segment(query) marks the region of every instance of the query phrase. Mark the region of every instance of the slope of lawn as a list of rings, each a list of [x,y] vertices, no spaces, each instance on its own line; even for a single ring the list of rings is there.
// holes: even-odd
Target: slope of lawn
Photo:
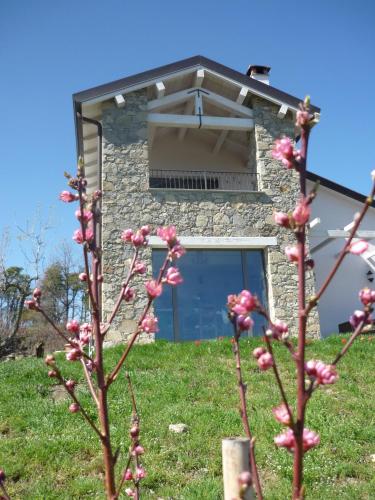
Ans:
[[[210,342],[175,344],[160,342],[151,345],[137,346],[130,355],[127,368],[132,377],[141,417],[141,439],[146,451],[142,462],[149,473],[142,484],[142,499],[222,499],[221,468],[221,438],[243,434],[239,417],[234,365],[229,338]],[[46,499],[103,498],[101,457],[97,438],[78,414],[71,415],[67,410],[69,400],[55,401],[52,397],[55,381],[46,377],[46,368],[42,360],[29,358],[0,364],[0,465],[8,475],[7,485],[12,499]],[[307,498],[344,499],[375,499],[375,391],[374,370],[375,339],[372,343],[370,336],[359,339],[339,365],[340,378],[337,384],[319,389],[314,396],[307,413],[307,426],[321,434],[321,445],[307,454],[305,476]],[[250,355],[251,350],[262,343],[260,339],[242,340],[244,379],[248,383],[249,407],[254,434],[257,438],[256,449],[266,499],[289,499],[292,457],[286,451],[275,449],[273,438],[281,429],[269,410],[281,402],[271,372],[260,373]],[[124,375],[111,388],[112,431],[115,445],[123,448],[118,462],[124,466],[131,409]],[[307,348],[307,359],[315,358],[329,362],[342,346],[342,338],[334,337],[327,340],[311,342]],[[291,383],[295,370],[283,346],[275,346],[275,353],[281,364],[281,372],[291,398],[294,392]],[[63,373],[81,380],[79,364],[66,362],[61,355]],[[182,434],[171,434],[168,429],[170,423],[182,423],[189,425],[189,432]],[[122,351],[120,346],[106,350],[108,365],[113,365]],[[79,392],[83,404],[91,413],[88,394],[82,386]]]

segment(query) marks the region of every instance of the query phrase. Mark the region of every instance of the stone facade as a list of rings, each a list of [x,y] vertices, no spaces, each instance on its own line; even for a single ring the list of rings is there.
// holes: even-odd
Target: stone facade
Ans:
[[[126,109],[119,109],[109,102],[103,110],[103,210],[103,270],[104,274],[103,297],[104,318],[112,308],[130,257],[131,249],[120,241],[121,230],[128,227],[135,228],[145,224],[154,226],[174,224],[180,236],[276,236],[279,245],[265,249],[265,255],[271,313],[273,317],[287,321],[292,331],[296,332],[297,318],[296,296],[297,284],[296,267],[286,261],[283,250],[286,245],[294,243],[293,235],[273,223],[273,210],[289,211],[294,207],[298,194],[297,173],[283,169],[280,163],[272,158],[271,151],[274,139],[284,134],[293,136],[294,126],[292,119],[287,116],[282,120],[277,117],[278,107],[260,98],[254,98],[252,103],[255,126],[250,142],[249,164],[256,162],[260,180],[259,192],[224,192],[150,189],[148,183],[149,168],[147,134],[147,96],[144,90],[127,95]],[[142,287],[140,287],[134,307],[125,305],[113,329],[112,340],[125,339],[133,331],[136,317],[140,314],[146,298]],[[312,316],[308,328],[309,336],[319,336],[319,323],[316,311]],[[307,279],[308,294],[313,294],[313,274],[308,272]],[[148,271],[151,275],[151,249],[146,249],[145,256],[148,263]]]

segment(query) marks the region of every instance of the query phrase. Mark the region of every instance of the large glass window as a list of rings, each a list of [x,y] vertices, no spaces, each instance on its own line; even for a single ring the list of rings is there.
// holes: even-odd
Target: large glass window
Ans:
[[[184,280],[182,284],[176,287],[165,286],[162,296],[155,301],[155,312],[159,319],[159,338],[178,341],[208,339],[232,335],[232,327],[227,317],[226,301],[229,293],[238,293],[244,288],[248,289],[262,300],[263,304],[267,305],[267,298],[263,254],[262,250],[190,250],[177,263]],[[165,250],[154,250],[152,255],[154,275],[156,276],[165,257]],[[255,313],[253,317],[255,323],[254,328],[250,335],[263,335],[264,320]]]

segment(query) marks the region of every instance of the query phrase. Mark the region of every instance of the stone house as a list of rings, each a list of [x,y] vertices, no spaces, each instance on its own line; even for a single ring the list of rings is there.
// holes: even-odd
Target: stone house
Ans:
[[[297,136],[294,124],[299,99],[269,85],[269,67],[253,66],[244,74],[201,56],[196,56],[73,95],[76,124],[78,154],[83,156],[90,189],[102,188],[103,192],[101,237],[102,241],[104,282],[102,295],[104,316],[111,309],[124,273],[124,266],[130,255],[120,239],[121,231],[127,227],[175,225],[182,243],[189,251],[178,263],[184,278],[184,284],[176,288],[169,287],[155,305],[160,327],[159,337],[171,340],[185,340],[214,338],[232,334],[226,315],[226,298],[228,293],[237,293],[245,287],[257,293],[268,306],[273,317],[287,321],[294,330],[297,323],[296,293],[297,285],[296,267],[285,260],[284,246],[294,243],[293,235],[273,224],[274,210],[290,211],[294,206],[298,195],[298,184],[295,172],[285,170],[270,154],[274,140],[282,135]],[[145,301],[144,290],[140,287],[134,307],[124,307],[114,329],[114,340],[125,339],[134,328],[135,319]],[[150,274],[157,271],[161,259],[163,244],[157,237],[152,237],[146,255]],[[309,335],[319,336],[318,314],[315,310],[308,327]],[[314,292],[314,276],[310,271],[306,277],[309,294]],[[262,334],[262,320],[257,318],[252,335]]]

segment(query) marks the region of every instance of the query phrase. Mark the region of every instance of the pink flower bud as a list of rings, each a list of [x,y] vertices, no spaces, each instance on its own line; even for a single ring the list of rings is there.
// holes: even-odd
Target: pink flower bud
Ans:
[[[290,227],[290,222],[289,217],[286,213],[280,212],[275,212],[274,215],[274,219],[276,224],[283,227],[288,228]]]
[[[259,370],[265,371],[272,367],[273,365],[273,358],[271,354],[267,352],[266,352],[259,357],[257,363],[258,361],[258,367],[261,369]]]
[[[90,323],[84,322],[80,327],[80,332],[87,335],[91,335],[92,331],[92,325]]]
[[[303,445],[304,451],[307,451],[312,448],[316,446],[320,443],[320,439],[319,435],[312,431],[306,428],[304,428],[303,433]]]
[[[39,310],[39,307],[36,301],[34,300],[26,300],[24,303],[25,307],[26,307],[30,310]]]
[[[133,439],[134,438],[138,437],[139,433],[139,427],[135,425],[130,429],[130,435]]]
[[[48,377],[53,378],[57,377],[57,372],[54,370],[49,370],[48,373]]]
[[[263,347],[258,347],[254,349],[252,355],[257,359],[259,359],[259,357],[267,352],[265,348]]]
[[[284,334],[288,333],[288,325],[284,322],[280,320],[276,319],[272,324],[272,328],[273,338],[278,339],[280,340]]]
[[[91,211],[83,209],[83,214],[82,214],[80,209],[78,209],[75,211],[75,215],[78,220],[84,222],[84,223],[88,223],[93,217],[93,213]]]
[[[170,250],[169,255],[171,260],[176,260],[182,257],[186,252],[185,248],[183,247],[178,243],[176,243]]]
[[[310,207],[305,199],[301,199],[297,204],[294,210],[292,215],[294,220],[297,225],[302,225],[306,224],[309,219],[310,215],[311,212]]]
[[[175,226],[168,226],[166,227],[159,227],[157,230],[157,236],[159,236],[162,240],[166,242],[171,249],[177,242],[177,239],[176,230]]]
[[[273,150],[272,151],[272,156],[276,159],[281,161],[286,168],[290,169],[294,167],[295,161],[299,156],[298,152],[293,149],[293,145],[291,139],[287,137],[282,138],[275,141]]]
[[[133,474],[131,470],[132,469],[126,469],[123,476],[125,481],[129,481],[133,479]]]
[[[155,298],[161,295],[162,291],[162,284],[157,282],[156,280],[151,280],[147,282],[146,281],[145,286],[148,294],[150,298]]]
[[[67,322],[66,327],[67,331],[71,333],[78,333],[80,329],[80,325],[78,321],[74,319]]]
[[[363,288],[359,293],[359,297],[361,301],[365,306],[371,304],[375,302],[375,291],[371,290],[368,288]]]
[[[66,354],[66,359],[69,361],[75,361],[80,359],[82,355],[82,354],[81,350],[77,348],[74,348]]]
[[[358,240],[353,242],[352,242],[349,247],[348,251],[354,255],[360,255],[366,251],[368,250],[368,242],[367,242],[364,240]]]
[[[132,488],[126,488],[125,491],[126,495],[130,497],[135,497],[136,493],[135,492]]]
[[[6,480],[6,476],[4,470],[0,469],[0,484],[4,482]]]
[[[134,447],[132,454],[135,455],[139,456],[140,455],[144,454],[144,448],[140,445],[138,445]]]
[[[69,407],[69,411],[72,413],[76,413],[80,411],[80,407],[79,404],[74,402],[75,403],[72,403]]]
[[[59,196],[59,199],[64,202],[67,203],[69,203],[75,201],[79,199],[79,196],[72,193],[68,191],[62,191]]]
[[[248,290],[242,290],[238,296],[234,296],[230,295],[228,298],[228,306],[229,304],[229,298],[232,302],[233,306],[232,304],[231,310],[236,314],[242,315],[246,315],[255,309],[257,305],[256,297],[251,294]]]
[[[76,381],[75,381],[71,379],[70,379],[65,382],[65,384],[66,388],[70,391],[73,391],[76,385]]]
[[[155,333],[159,331],[158,326],[158,320],[157,318],[150,315],[147,315],[143,320],[141,324],[141,328],[144,332],[149,333]]]
[[[240,331],[246,331],[252,328],[254,324],[254,323],[251,317],[249,316],[239,315],[237,318],[237,325]]]
[[[285,404],[281,404],[277,407],[273,408],[273,410],[272,411],[277,421],[285,425],[289,425],[292,423],[291,422],[288,410]],[[291,411],[291,409],[289,406],[289,410]]]
[[[87,281],[87,274],[85,272],[81,272],[83,273],[80,273],[78,277],[80,281],[84,282]]]
[[[126,287],[126,288],[123,295],[124,299],[126,302],[130,302],[134,297],[135,293],[133,289],[128,287]]]
[[[321,385],[334,384],[338,379],[338,375],[336,371],[335,366],[331,365],[327,365],[319,360],[310,360],[305,363],[305,370],[307,374],[315,380],[317,384]]]
[[[277,446],[286,448],[290,451],[294,451],[295,445],[295,440],[293,431],[290,428],[283,433],[275,437],[274,441]],[[320,443],[319,435],[312,431],[304,427],[303,432],[303,448],[305,452],[312,448],[316,446]]]
[[[295,246],[286,246],[285,249],[285,253],[289,261],[293,263],[297,263],[298,261],[298,248]]]
[[[135,247],[139,247],[143,245],[145,241],[145,239],[141,232],[138,232],[134,234],[131,239],[132,242]]]
[[[101,198],[102,197],[102,193],[101,190],[95,190],[93,194],[93,200],[95,201]]]
[[[349,321],[353,329],[356,329],[359,325],[361,322],[365,322],[366,325],[367,321],[367,316],[365,312],[360,310],[357,310],[350,316]]]
[[[134,272],[140,274],[144,274],[146,271],[146,266],[144,262],[140,261],[136,261],[134,265]]]
[[[241,472],[238,479],[240,484],[242,485],[249,486],[252,484],[252,477],[250,472],[248,471],[245,471]]]
[[[145,226],[142,226],[140,230],[141,234],[145,237],[149,235],[150,233],[150,227],[147,225],[143,225]]]
[[[121,235],[121,239],[126,242],[130,242],[132,238],[133,234],[133,233],[132,229],[127,229],[123,231]]]
[[[169,267],[166,273],[165,280],[165,282],[171,285],[177,285],[182,283],[183,281],[182,277],[178,269],[174,267]]]
[[[79,244],[83,244],[85,241],[89,242],[89,243],[93,241],[94,237],[94,234],[92,229],[90,228],[86,228],[85,231],[85,239],[81,230],[82,229],[79,229],[75,230],[72,238],[75,242]]]
[[[33,292],[33,298],[37,300],[41,298],[42,294],[42,292],[40,288],[35,288]]]
[[[302,127],[308,124],[312,118],[312,117],[308,111],[303,110],[299,110],[296,114],[296,125]]]
[[[55,359],[53,355],[47,355],[45,359],[45,364],[49,366],[54,366],[55,362]]]
[[[136,469],[136,479],[142,479],[146,477],[146,473],[143,467],[142,466],[138,466]]]

